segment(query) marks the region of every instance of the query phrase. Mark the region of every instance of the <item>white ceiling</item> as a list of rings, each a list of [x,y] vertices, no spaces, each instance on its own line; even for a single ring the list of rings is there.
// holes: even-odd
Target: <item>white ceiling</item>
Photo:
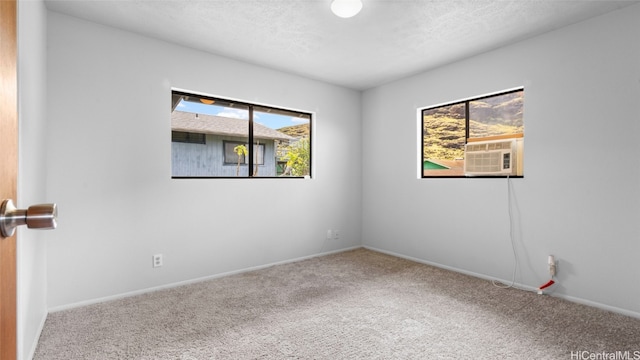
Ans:
[[[48,0],[44,0],[48,9],[231,58],[355,89],[363,90],[509,44],[636,3],[640,1],[551,0],[363,0],[364,6],[360,14],[350,19],[338,18],[330,12],[330,0]]]

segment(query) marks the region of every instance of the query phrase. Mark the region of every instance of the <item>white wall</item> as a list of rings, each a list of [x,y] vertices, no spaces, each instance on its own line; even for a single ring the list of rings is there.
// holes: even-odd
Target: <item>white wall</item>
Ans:
[[[361,241],[361,174],[360,93],[342,88],[238,62],[55,13],[48,13],[48,106],[49,112],[47,194],[59,204],[59,227],[48,242],[48,305],[54,310],[160,286],[360,245]],[[277,179],[171,179],[170,103],[172,87],[315,113],[315,175],[313,180]],[[324,244],[326,232],[330,228],[340,230],[341,238]],[[151,255],[164,253],[164,267],[152,269]]]
[[[46,149],[46,22],[47,12],[42,1],[18,1],[18,82],[19,92],[19,172],[17,205],[22,208],[39,203],[53,202],[45,193],[46,169],[45,157]],[[18,359],[30,359],[35,349],[39,335],[47,314],[46,291],[46,243],[51,233],[43,231],[26,230],[22,227],[18,229],[17,258],[18,286]]]
[[[640,252],[640,144],[638,140],[640,111],[640,4],[460,62],[367,91],[363,95],[363,180],[363,242],[368,246],[486,277],[493,277],[510,281],[513,261],[510,242],[506,179],[417,179],[417,168],[419,161],[417,115],[418,108],[520,86],[525,86],[525,178],[512,180],[515,242],[519,259],[518,284],[536,288],[548,280],[547,255],[554,254],[559,261],[557,295],[630,314],[640,317],[640,288],[636,285],[640,272],[637,265]]]

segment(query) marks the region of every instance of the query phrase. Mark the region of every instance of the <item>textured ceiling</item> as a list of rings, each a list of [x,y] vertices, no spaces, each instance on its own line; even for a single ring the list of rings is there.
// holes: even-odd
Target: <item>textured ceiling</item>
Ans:
[[[48,9],[231,58],[320,80],[355,89],[363,90],[512,43],[633,4],[640,1],[542,0],[489,1],[485,0],[363,0],[364,6],[359,15],[349,19],[338,18],[330,12],[330,0],[101,0],[44,0]]]

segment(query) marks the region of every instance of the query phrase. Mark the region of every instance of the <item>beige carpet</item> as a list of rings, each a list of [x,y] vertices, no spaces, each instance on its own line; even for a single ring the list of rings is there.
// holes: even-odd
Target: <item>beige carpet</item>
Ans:
[[[50,314],[47,320],[36,352],[35,359],[304,359],[580,359],[616,352],[640,359],[640,320],[569,302],[556,298],[513,289],[500,289],[483,280],[363,249],[359,249],[157,292]]]

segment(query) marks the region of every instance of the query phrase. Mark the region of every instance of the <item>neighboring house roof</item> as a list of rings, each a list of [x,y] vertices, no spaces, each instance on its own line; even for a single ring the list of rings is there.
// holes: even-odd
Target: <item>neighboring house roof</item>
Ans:
[[[178,111],[173,111],[171,115],[171,127],[172,131],[177,131],[221,135],[248,137],[248,121],[240,119],[210,115],[200,114]],[[296,139],[288,135],[255,122],[252,130],[254,130],[254,138],[260,139],[283,140],[291,141]]]

